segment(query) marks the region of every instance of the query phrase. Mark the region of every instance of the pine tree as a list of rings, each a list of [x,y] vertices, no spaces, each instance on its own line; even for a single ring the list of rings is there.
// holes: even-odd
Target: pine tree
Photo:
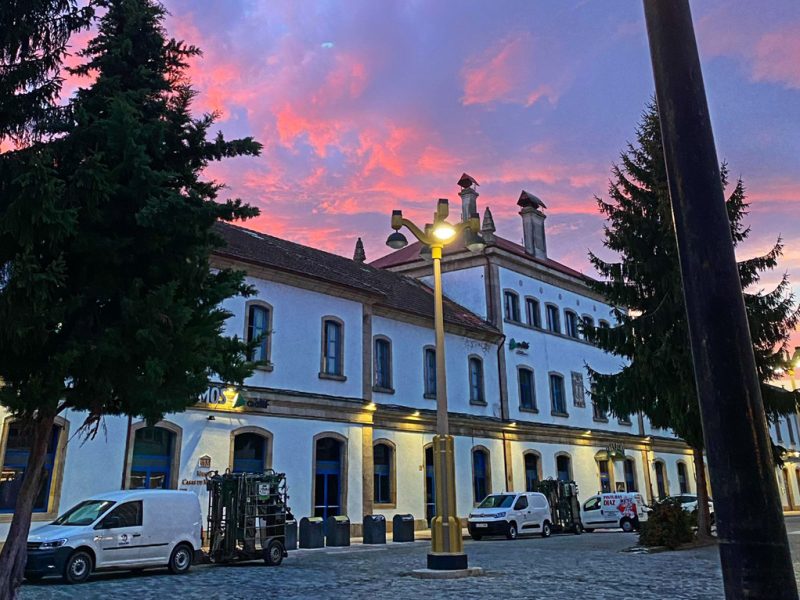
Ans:
[[[240,384],[251,371],[243,341],[222,335],[223,323],[231,314],[219,307],[225,298],[251,293],[240,272],[210,269],[210,253],[223,242],[211,231],[215,222],[249,218],[258,212],[238,200],[217,201],[222,185],[201,179],[202,169],[212,160],[260,153],[260,144],[249,138],[227,141],[220,134],[208,139],[214,116],[191,117],[190,108],[194,94],[184,74],[187,58],[200,52],[194,47],[167,38],[162,26],[165,10],[153,0],[104,0],[94,3],[106,11],[76,73],[96,73],[95,83],[79,91],[67,110],[67,134],[47,143],[4,154],[0,166],[0,352],[1,402],[28,431],[32,440],[28,464],[9,533],[0,558],[0,599],[13,597],[22,577],[32,505],[39,489],[47,441],[56,416],[66,410],[84,413],[83,434],[93,436],[105,415],[140,415],[150,422],[191,405],[213,377]]]
[[[618,373],[601,373],[589,368],[594,400],[599,408],[621,417],[642,412],[656,428],[672,430],[692,448],[698,489],[699,529],[701,536],[709,531],[708,505],[703,458],[703,431],[695,384],[674,226],[671,211],[657,107],[650,103],[636,132],[636,145],[630,144],[621,155],[621,164],[613,166],[608,201],[596,197],[600,212],[609,220],[604,229],[604,245],[620,257],[619,262],[607,262],[590,252],[590,260],[602,278],[592,286],[615,306],[616,327],[608,329],[584,327],[587,337],[603,349],[628,361]],[[739,269],[765,407],[770,419],[794,412],[798,396],[769,385],[777,368],[783,365],[788,337],[798,321],[798,310],[790,293],[787,276],[771,291],[754,290],[763,271],[775,268],[783,245],[779,239],[767,254],[740,262]],[[750,231],[744,224],[747,208],[744,183],[739,178],[727,200],[727,208],[734,245],[746,239]],[[722,165],[723,187],[727,186],[727,168]]]

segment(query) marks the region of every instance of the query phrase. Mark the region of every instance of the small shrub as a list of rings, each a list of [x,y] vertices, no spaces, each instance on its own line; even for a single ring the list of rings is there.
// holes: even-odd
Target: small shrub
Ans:
[[[652,512],[649,513],[647,521],[641,523],[639,543],[644,546],[665,546],[671,549],[675,549],[682,544],[690,542],[694,539],[692,527],[692,516],[681,508],[680,504],[674,501],[665,501],[654,506]]]

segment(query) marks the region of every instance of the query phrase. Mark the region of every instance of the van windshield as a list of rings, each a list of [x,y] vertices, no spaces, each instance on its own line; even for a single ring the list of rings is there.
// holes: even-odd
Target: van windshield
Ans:
[[[53,525],[74,526],[84,526],[92,523],[109,508],[116,502],[108,500],[86,500],[73,507],[54,521]]]
[[[512,504],[516,496],[507,494],[496,494],[487,496],[479,505],[478,508],[509,508]]]

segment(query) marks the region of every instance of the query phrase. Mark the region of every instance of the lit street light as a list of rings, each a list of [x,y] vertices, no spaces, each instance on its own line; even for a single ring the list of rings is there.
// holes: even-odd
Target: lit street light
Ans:
[[[468,220],[454,225],[447,222],[449,210],[447,199],[439,199],[433,224],[427,224],[423,230],[402,216],[402,210],[393,210],[391,226],[394,231],[387,239],[387,245],[395,250],[405,247],[408,243],[405,237],[399,230],[404,226],[424,245],[422,254],[429,252],[433,262],[434,290],[437,421],[436,433],[433,440],[435,501],[436,514],[431,524],[432,536],[432,547],[427,559],[427,568],[434,570],[465,570],[468,566],[467,556],[463,551],[461,524],[456,513],[456,498],[453,437],[449,435],[446,383],[442,286],[440,262],[443,247],[459,238],[459,233],[463,232],[465,245],[473,252],[480,252],[486,246],[479,233],[479,214],[473,213]]]

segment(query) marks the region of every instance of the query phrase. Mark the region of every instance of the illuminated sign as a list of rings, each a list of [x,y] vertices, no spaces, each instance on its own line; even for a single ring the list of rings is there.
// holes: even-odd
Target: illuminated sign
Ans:
[[[224,386],[220,384],[211,384],[198,398],[196,405],[199,408],[203,408],[212,410],[233,411],[264,410],[269,407],[269,400],[261,398],[257,398],[249,396],[242,390],[229,386]]]

